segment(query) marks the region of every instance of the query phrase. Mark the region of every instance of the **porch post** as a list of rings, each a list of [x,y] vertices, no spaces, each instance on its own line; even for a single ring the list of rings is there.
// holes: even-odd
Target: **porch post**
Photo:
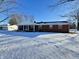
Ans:
[[[24,30],[24,24],[23,26],[23,32]]]
[[[28,32],[29,30],[29,24],[28,26]]]
[[[35,31],[35,25],[33,25],[33,31]]]

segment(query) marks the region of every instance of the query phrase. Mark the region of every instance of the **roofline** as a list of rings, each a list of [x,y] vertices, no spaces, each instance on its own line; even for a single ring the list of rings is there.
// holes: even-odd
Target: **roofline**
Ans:
[[[37,23],[68,23],[68,21],[52,21],[50,22],[34,22]]]

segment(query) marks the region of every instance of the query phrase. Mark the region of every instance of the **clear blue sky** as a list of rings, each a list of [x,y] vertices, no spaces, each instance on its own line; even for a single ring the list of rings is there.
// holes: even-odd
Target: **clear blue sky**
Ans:
[[[18,0],[20,4],[22,4],[21,8],[22,7],[23,8],[18,9],[25,14],[29,14],[34,16],[36,21],[54,21],[67,20],[67,19],[60,17],[62,15],[67,13],[71,11],[73,5],[72,4],[74,3],[67,3],[57,7],[54,9],[50,9],[48,6],[52,4],[54,4],[58,1],[56,0]]]
[[[58,1],[56,0],[17,0],[17,2],[21,5],[17,7],[19,8],[15,9],[16,11],[17,9],[18,13],[20,13],[29,15],[33,15],[34,16],[36,21],[58,21],[63,20],[61,21],[66,20],[68,19],[64,18],[60,17],[60,16],[65,14],[71,11],[72,9],[73,3],[67,3],[59,6],[54,9],[50,9],[48,6],[52,4],[54,4]]]

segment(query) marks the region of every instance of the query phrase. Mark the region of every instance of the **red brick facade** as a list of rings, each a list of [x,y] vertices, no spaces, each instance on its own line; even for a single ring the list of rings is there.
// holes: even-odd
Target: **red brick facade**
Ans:
[[[20,31],[24,31],[35,32],[69,32],[69,25],[68,24],[65,24],[61,25],[22,25],[18,26],[18,30]]]

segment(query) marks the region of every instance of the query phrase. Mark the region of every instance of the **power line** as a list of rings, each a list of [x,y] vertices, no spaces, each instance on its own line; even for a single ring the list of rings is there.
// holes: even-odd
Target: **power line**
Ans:
[[[0,21],[0,23],[1,23],[8,19],[10,17],[6,17],[6,18]]]

